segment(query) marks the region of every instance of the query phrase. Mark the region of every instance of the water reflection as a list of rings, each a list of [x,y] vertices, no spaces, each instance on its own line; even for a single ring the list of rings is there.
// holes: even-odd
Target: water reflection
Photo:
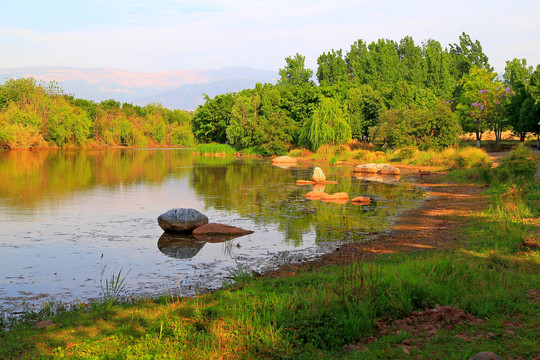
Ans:
[[[0,308],[13,298],[15,308],[21,302],[34,300],[38,294],[47,294],[65,301],[98,296],[100,292],[101,260],[108,271],[131,270],[127,288],[133,292],[162,292],[165,281],[176,283],[178,274],[183,286],[214,288],[220,286],[229,269],[239,266],[246,270],[262,271],[290,261],[304,260],[323,254],[342,242],[361,241],[371,234],[385,230],[398,212],[415,206],[423,196],[412,187],[398,182],[391,184],[355,178],[352,167],[322,166],[328,180],[336,180],[339,184],[297,186],[296,180],[311,178],[313,164],[302,164],[286,169],[274,166],[267,160],[241,160],[233,158],[207,158],[194,156],[190,150],[132,150],[45,151],[0,152]],[[201,239],[163,234],[156,221],[158,215],[170,208],[194,208],[208,216],[209,220],[256,231],[240,238]],[[311,201],[303,196],[312,189],[330,193],[347,192],[349,197],[368,196],[373,200],[369,205],[361,206]]]
[[[177,176],[187,176],[193,155],[191,151],[157,150],[110,149],[106,150],[60,151],[51,150],[29,151],[0,151],[0,201],[17,208],[24,207],[33,207],[43,201],[47,201],[47,197],[64,197],[79,191],[89,190],[98,186],[110,188],[136,184],[142,181],[153,184],[162,183],[172,172]]]
[[[176,234],[164,232],[157,242],[158,249],[167,256],[179,259],[189,259],[197,255],[206,243],[205,241],[198,240],[193,235],[185,234]]]

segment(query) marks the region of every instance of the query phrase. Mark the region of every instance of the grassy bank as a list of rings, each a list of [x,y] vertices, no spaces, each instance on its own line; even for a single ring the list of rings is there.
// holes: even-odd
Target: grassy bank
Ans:
[[[194,359],[280,358],[303,359],[325,358],[368,359],[411,358],[420,359],[465,359],[480,351],[490,350],[505,358],[532,358],[539,353],[538,342],[540,311],[538,296],[540,280],[540,252],[533,247],[538,235],[540,187],[525,176],[505,173],[503,169],[516,165],[508,161],[499,170],[477,177],[479,181],[488,179],[492,185],[487,190],[491,198],[489,207],[461,217],[448,215],[452,221],[458,221],[460,230],[455,235],[458,246],[452,250],[379,256],[369,261],[356,261],[342,266],[300,267],[289,275],[275,278],[254,276],[239,269],[234,272],[234,281],[219,291],[189,299],[179,298],[179,288],[159,299],[131,299],[119,302],[110,301],[45,308],[39,313],[27,314],[14,324],[3,324],[0,334],[0,358],[45,358],[60,357],[122,359],[129,358],[146,359],[161,358]],[[430,327],[420,320],[419,310],[438,309],[436,305],[456,307],[466,312],[468,316],[444,317]],[[36,330],[33,325],[43,319],[51,320],[56,326]]]

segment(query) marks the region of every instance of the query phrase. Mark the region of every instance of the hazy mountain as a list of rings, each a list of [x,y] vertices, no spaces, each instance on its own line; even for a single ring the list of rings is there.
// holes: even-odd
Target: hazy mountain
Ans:
[[[144,73],[110,69],[94,69],[35,67],[25,67],[23,68],[0,69],[0,85],[9,79],[25,77],[32,77],[39,81],[47,82],[54,81],[67,93],[79,98],[98,101],[109,99],[143,105],[153,102],[158,102],[171,109],[179,108],[187,110],[195,109],[198,105],[203,103],[203,93],[213,96],[223,93],[232,92],[254,87],[257,82],[268,82],[275,83],[278,76],[277,71],[267,71],[244,67],[234,67],[219,69],[189,70],[178,70],[154,73]]]

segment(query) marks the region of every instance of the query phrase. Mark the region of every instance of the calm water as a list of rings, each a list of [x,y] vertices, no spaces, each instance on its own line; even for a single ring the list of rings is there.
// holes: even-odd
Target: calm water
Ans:
[[[308,200],[302,195],[312,190],[310,186],[296,186],[296,179],[310,179],[313,165],[302,165],[285,169],[271,165],[269,161],[210,158],[197,157],[189,150],[97,150],[93,151],[44,151],[0,152],[0,307],[5,311],[53,300],[71,301],[99,297],[101,293],[100,283],[114,274],[130,272],[126,278],[126,290],[132,293],[161,293],[178,288],[177,276],[184,294],[194,293],[198,289],[219,287],[230,275],[231,269],[263,271],[283,263],[303,261],[329,251],[344,242],[361,241],[375,232],[384,230],[399,211],[417,206],[422,194],[410,186],[399,183],[389,185],[355,178],[352,174],[352,167],[323,167],[329,180],[339,180],[339,185],[326,185],[326,192],[346,191],[352,196],[371,196],[374,200],[369,206],[344,205]],[[218,243],[206,243],[183,238],[167,238],[157,224],[157,216],[174,207],[196,208],[212,221],[254,230],[253,234]]]

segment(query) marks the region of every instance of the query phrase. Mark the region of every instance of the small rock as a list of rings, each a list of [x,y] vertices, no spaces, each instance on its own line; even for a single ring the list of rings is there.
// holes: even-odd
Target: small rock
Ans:
[[[315,182],[310,180],[297,180],[296,184],[299,185],[308,185],[315,184]]]
[[[326,181],[326,177],[324,173],[321,168],[317,167],[315,167],[313,172],[312,179],[313,181],[318,182],[322,182]]]
[[[319,191],[311,191],[304,195],[306,198],[314,200],[323,198],[324,197],[328,195],[327,193]]]
[[[247,230],[240,228],[232,226],[222,224],[214,223],[208,223],[208,224],[195,228],[192,233],[194,236],[199,235],[203,235],[212,236],[216,235],[218,236],[223,235],[236,237],[237,236],[252,234],[254,231]]]
[[[52,321],[50,320],[43,320],[34,325],[34,328],[38,329],[42,329],[52,327],[57,325]]]
[[[208,224],[208,217],[194,209],[186,208],[177,208],[169,210],[165,213],[160,215],[157,220],[159,225],[164,231],[175,232],[187,232],[203,225]]]
[[[469,358],[468,360],[501,360],[503,359],[494,353],[489,351],[486,352],[481,352]]]
[[[323,201],[336,200],[348,200],[349,198],[348,194],[345,192],[338,192],[340,193],[328,194],[325,193],[325,194],[322,198]]]
[[[369,197],[356,197],[352,199],[351,202],[358,205],[365,205],[370,204],[371,200]]]
[[[282,156],[272,159],[272,163],[282,163],[295,164],[297,163],[297,159],[292,157],[286,156]]]

